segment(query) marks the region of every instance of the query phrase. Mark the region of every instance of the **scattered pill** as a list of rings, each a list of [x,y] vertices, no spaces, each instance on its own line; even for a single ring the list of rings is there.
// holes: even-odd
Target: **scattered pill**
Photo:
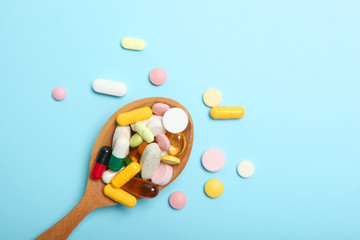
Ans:
[[[218,171],[223,168],[223,167],[225,163],[225,156],[222,151],[216,148],[213,148],[206,150],[202,156],[202,164],[205,169],[211,172],[214,172]]]
[[[137,133],[133,135],[130,139],[130,147],[138,147],[143,141],[142,137]]]
[[[172,108],[165,112],[165,113],[163,117],[163,125],[166,130],[172,133],[179,133],[185,130],[188,124],[188,117],[185,111],[179,108]]]
[[[213,88],[211,89],[206,90],[204,94],[203,95],[203,100],[206,105],[210,107],[213,107],[219,105],[221,103],[222,97],[221,92],[218,90]]]
[[[177,209],[181,209],[186,205],[187,199],[185,194],[181,192],[175,192],[173,193],[172,193],[169,199],[169,202],[172,208]]]
[[[162,121],[158,120],[154,120],[150,122],[149,122],[147,126],[148,129],[152,132],[153,136],[156,136],[160,134],[165,134],[166,132],[166,131],[162,123]]]
[[[160,68],[154,68],[150,73],[149,77],[152,84],[153,83],[155,85],[159,85],[163,84],[166,80],[167,76],[166,71]]]
[[[160,116],[163,116],[166,111],[170,109],[170,106],[164,103],[155,103],[152,108],[153,113]]]
[[[145,47],[145,41],[141,39],[134,38],[128,37],[124,37],[121,42],[121,46],[126,49],[137,50],[139,51],[144,49]]]
[[[98,179],[102,178],[103,174],[105,171],[108,165],[110,157],[111,157],[111,148],[107,146],[103,147],[102,147],[99,152],[95,162],[92,169],[91,173],[91,177],[94,179]]]
[[[117,140],[113,149],[112,154],[109,161],[109,168],[113,171],[118,171],[123,167],[125,166],[125,162],[124,161],[129,152],[129,140],[125,138],[122,137]]]
[[[137,122],[134,126],[135,131],[140,135],[142,139],[148,143],[152,143],[150,142],[154,141],[154,136],[150,129],[145,126],[142,122]]]
[[[66,96],[66,90],[64,88],[60,87],[57,87],[53,89],[52,94],[52,95],[54,99],[59,101],[63,100]]]
[[[210,111],[210,115],[215,119],[223,119],[238,118],[242,118],[245,114],[245,110],[241,107],[212,107],[212,109]]]
[[[131,162],[131,163],[118,173],[111,181],[111,185],[115,188],[119,188],[121,187],[133,177],[138,173],[140,172],[141,168],[140,164],[136,162]]]
[[[243,161],[241,162],[240,162],[237,168],[238,173],[241,177],[246,178],[251,177],[253,174],[255,170],[254,165],[249,161]]]
[[[151,108],[147,107],[142,107],[128,112],[119,114],[117,117],[117,121],[118,125],[123,126],[138,122],[143,120],[148,119],[152,116],[152,112]]]
[[[117,189],[112,187],[111,184],[107,184],[104,188],[104,194],[108,197],[115,201],[124,205],[128,207],[133,207],[135,206],[137,201],[135,197],[132,195],[121,189]]]
[[[220,196],[223,192],[224,187],[223,186],[222,182],[217,179],[212,179],[208,181],[207,182],[205,185],[205,192],[207,195],[208,196],[212,198],[216,198]]]
[[[170,141],[166,135],[161,133],[156,136],[156,142],[157,142],[159,146],[162,151],[166,151],[169,150],[171,145],[170,146]]]
[[[152,182],[160,186],[163,186],[170,182],[171,179],[173,174],[173,169],[171,165],[161,162],[157,170],[153,175],[151,179]]]
[[[109,169],[107,170],[103,173],[102,180],[105,184],[109,184],[114,176],[120,171],[122,170],[120,170],[116,172],[113,171]]]
[[[141,168],[141,177],[146,180],[151,179],[157,170],[160,164],[161,158],[161,151],[157,143],[152,143],[148,145],[147,145],[144,151],[141,156],[140,162]]]
[[[130,140],[131,132],[130,128],[127,124],[126,126],[116,126],[113,136],[112,144],[112,148],[114,148],[116,141],[121,137],[123,137],[129,140]]]
[[[95,79],[92,85],[93,90],[96,92],[109,95],[116,96],[121,97],[119,96],[124,96],[127,92],[127,87],[124,83],[113,81],[102,79]]]

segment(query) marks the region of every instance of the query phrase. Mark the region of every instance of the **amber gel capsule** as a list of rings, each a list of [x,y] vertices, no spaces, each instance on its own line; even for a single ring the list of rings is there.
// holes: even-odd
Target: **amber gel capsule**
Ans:
[[[121,188],[127,192],[139,198],[153,198],[157,196],[159,192],[158,186],[155,184],[149,181],[142,179],[134,177],[124,185]]]
[[[110,157],[111,157],[111,147],[107,146],[105,146],[101,148],[96,159],[96,161],[91,172],[91,177],[94,179],[98,179],[102,178],[102,176],[108,165]]]

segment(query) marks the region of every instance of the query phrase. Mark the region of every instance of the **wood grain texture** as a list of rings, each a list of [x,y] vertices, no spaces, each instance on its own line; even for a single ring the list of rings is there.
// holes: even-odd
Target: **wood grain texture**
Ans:
[[[189,123],[187,127],[184,131],[187,143],[184,152],[179,156],[181,163],[177,165],[173,165],[173,177],[167,185],[159,187],[160,191],[176,179],[184,169],[189,159],[192,148],[194,133],[194,129],[193,122],[189,113],[186,108],[179,103],[172,99],[160,97],[152,97],[150,98],[141,99],[130,103],[121,108],[113,114],[105,124],[99,134],[95,142],[92,152],[90,160],[88,179],[86,189],[83,197],[73,210],[57,223],[42,234],[37,239],[41,240],[58,239],[66,239],[87,214],[97,208],[114,205],[118,203],[106,197],[103,193],[103,189],[105,185],[101,180],[94,180],[90,178],[90,173],[97,156],[99,149],[104,146],[111,146],[113,134],[116,127],[116,117],[121,113],[127,112],[138,108],[147,106],[152,107],[152,105],[159,102],[168,104],[172,107],[178,107],[184,110],[188,116],[189,120]]]

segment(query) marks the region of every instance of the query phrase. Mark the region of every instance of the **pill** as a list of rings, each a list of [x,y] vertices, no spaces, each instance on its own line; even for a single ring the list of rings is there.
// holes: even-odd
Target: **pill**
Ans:
[[[187,199],[185,194],[181,192],[177,191],[179,192],[176,192],[172,193],[169,199],[169,202],[172,208],[177,209],[181,209],[186,205]]]
[[[128,156],[131,160],[135,162],[139,162],[141,157],[141,155],[139,153],[137,147],[135,150],[134,148]]]
[[[153,121],[154,120],[161,120],[161,122],[163,117],[161,116],[155,115],[153,115],[148,119],[143,120],[140,122],[145,123],[143,124],[147,126],[149,122]],[[131,124],[131,128],[134,132],[135,131],[134,126],[136,124],[132,123],[134,124]]]
[[[218,171],[223,168],[223,167],[225,163],[225,156],[222,151],[216,148],[213,148],[206,150],[202,156],[202,164],[205,169],[211,172],[214,172]]]
[[[112,147],[114,148],[116,141],[121,137],[123,137],[129,140],[131,135],[131,130],[129,126],[130,125],[125,125],[127,126],[116,126],[113,136]]]
[[[170,109],[170,106],[164,103],[156,103],[152,106],[152,110],[154,114],[161,116],[163,116],[166,111]]]
[[[159,120],[156,120],[149,122],[147,126],[148,129],[152,132],[153,136],[156,136],[160,134],[165,134],[166,132],[166,131],[162,123],[163,122]]]
[[[161,151],[161,156],[163,156],[170,155],[168,151]]]
[[[91,177],[94,179],[98,179],[102,178],[102,176],[108,165],[110,157],[111,157],[111,148],[107,146],[105,146],[100,149],[95,162],[92,169],[91,173]]]
[[[160,186],[163,186],[169,183],[172,177],[173,173],[173,169],[171,165],[161,162],[157,170],[153,175],[151,179],[152,182]]]
[[[153,183],[146,180],[135,177],[134,177],[121,187],[122,189],[131,194],[139,198],[153,198],[157,196],[159,192],[159,189],[157,185]]]
[[[132,160],[129,156],[125,158],[125,162],[126,166],[130,165],[133,161]],[[140,172],[139,174],[138,172],[135,176],[135,177],[140,178],[141,178]],[[134,161],[137,162],[139,161]]]
[[[154,141],[154,136],[150,130],[141,122],[137,122],[134,127],[136,132],[142,137],[142,139],[148,143]]]
[[[156,136],[156,142],[157,142],[159,146],[162,151],[166,151],[170,149],[170,141],[169,139],[165,134],[161,133]]]
[[[130,139],[130,147],[138,147],[143,141],[142,137],[137,133],[133,135]]]
[[[173,165],[175,164],[179,164],[181,162],[180,159],[174,156],[170,155],[165,155],[161,157],[161,161],[165,163]]]
[[[94,91],[100,93],[115,96],[119,96],[117,97],[124,96],[127,92],[127,86],[123,83],[109,80],[101,79],[97,79],[93,81],[92,87]]]
[[[155,68],[150,72],[149,76],[151,83],[155,85],[160,85],[164,83],[166,81],[167,77],[166,71],[161,68]]]
[[[223,192],[224,187],[223,186],[222,182],[217,179],[212,179],[208,181],[207,182],[205,185],[205,192],[207,195],[208,196],[212,198],[216,198],[220,196]]]
[[[109,169],[107,170],[103,173],[102,180],[105,184],[109,184],[114,176],[120,171],[122,170],[120,170],[116,172],[113,171]]]
[[[137,149],[139,154],[142,155],[145,149],[149,144],[146,142],[144,142],[141,144],[140,145]]]
[[[161,151],[157,143],[152,143],[147,146],[146,147],[142,155],[140,160],[141,170],[141,177],[146,180],[151,179],[153,175],[154,175],[158,168],[161,160]]]
[[[210,107],[213,107],[219,105],[221,103],[222,97],[221,92],[218,90],[213,88],[211,89],[206,90],[204,94],[203,95],[203,100],[206,105]]]
[[[148,119],[152,116],[152,112],[151,108],[147,107],[143,107],[138,109],[137,109],[124,113],[119,114],[117,117],[117,121],[118,125],[123,126],[138,122],[143,120]]]
[[[124,205],[128,207],[133,207],[135,206],[137,201],[135,197],[132,195],[121,189],[117,189],[112,187],[111,184],[107,184],[104,188],[104,194],[108,197],[115,201]]]
[[[59,101],[63,100],[66,96],[66,90],[64,88],[60,87],[57,87],[53,89],[52,94],[52,95],[54,99]]]
[[[238,173],[241,177],[246,178],[251,177],[253,174],[255,170],[254,165],[249,161],[243,161],[241,162],[240,162],[237,168]]]
[[[217,119],[224,119],[237,118],[241,118],[244,116],[245,112],[245,110],[241,107],[212,107],[211,111],[210,109],[210,114],[212,118]]]
[[[141,168],[139,163],[135,162],[132,162],[117,174],[111,181],[111,185],[115,188],[119,188],[122,186],[138,173],[139,173]]]
[[[109,163],[109,168],[114,171],[118,171],[123,167],[125,166],[125,162],[124,161],[129,152],[129,140],[128,140],[125,138],[122,137],[117,140],[113,149],[111,157]]]
[[[188,124],[188,117],[185,111],[179,108],[172,108],[165,112],[165,113],[163,117],[163,125],[166,130],[172,133],[177,133],[181,132],[185,130]]]
[[[143,50],[145,47],[145,41],[141,39],[134,38],[128,37],[124,37],[121,42],[121,46],[126,49],[137,50]]]
[[[186,139],[184,134],[182,133],[173,133],[167,132],[166,135],[169,139],[170,143],[170,147],[168,151],[171,155],[178,156],[182,154],[185,148],[186,144]]]

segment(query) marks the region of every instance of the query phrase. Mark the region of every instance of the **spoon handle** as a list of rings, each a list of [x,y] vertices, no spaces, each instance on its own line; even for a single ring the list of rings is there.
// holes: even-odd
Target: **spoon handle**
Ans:
[[[89,198],[85,195],[76,206],[64,217],[54,225],[47,230],[35,239],[40,240],[48,240],[55,239],[59,240],[66,239],[80,222],[84,219],[85,216],[93,210],[98,207],[91,204],[90,205]]]

